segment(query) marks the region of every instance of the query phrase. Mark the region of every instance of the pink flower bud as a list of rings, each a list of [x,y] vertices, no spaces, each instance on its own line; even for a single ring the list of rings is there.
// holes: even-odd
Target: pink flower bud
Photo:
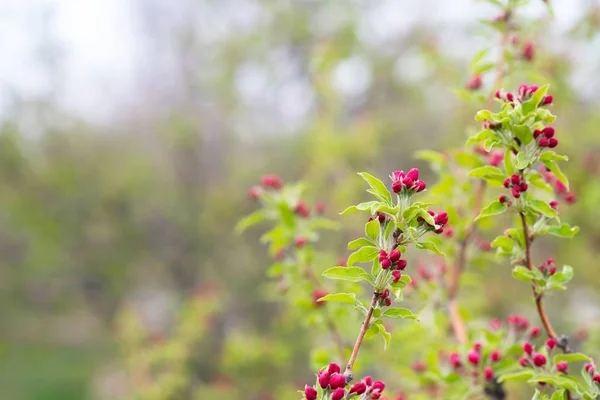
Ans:
[[[386,270],[390,268],[391,264],[390,260],[386,258],[384,259],[382,259],[381,262],[382,269]]]
[[[355,394],[360,395],[366,392],[366,384],[363,382],[358,382],[360,383],[356,383],[350,390],[349,394]]]
[[[526,357],[522,357],[519,359],[519,363],[522,367],[526,367],[530,365],[530,364],[529,360]]]
[[[499,88],[495,93],[495,97],[499,99],[501,99],[502,96],[502,92]]]
[[[556,365],[556,370],[559,372],[563,372],[563,373],[567,371],[568,367],[568,363],[566,362],[558,362]]]
[[[345,387],[346,383],[346,379],[344,375],[339,373],[337,373],[330,376],[329,385],[330,385],[332,389],[343,388]]]
[[[397,181],[400,180],[401,180],[407,175],[403,172],[405,171],[399,171],[397,170],[393,172],[392,177],[393,175],[393,180]]]
[[[591,363],[589,363],[585,365],[585,371],[590,375],[595,373],[595,368],[593,364]]]
[[[414,183],[413,179],[408,176],[406,176],[402,181],[403,185],[410,189],[413,185]]]
[[[506,203],[508,200],[507,196],[503,195],[501,195],[500,197],[499,195],[498,201],[502,204]]]
[[[549,139],[553,137],[555,133],[555,128],[550,126],[549,127],[545,127],[542,131],[545,137]]]
[[[558,211],[558,207],[559,203],[558,202],[554,200],[554,201],[549,202],[550,207],[557,211]]]
[[[595,375],[594,373],[593,380],[593,381],[600,384],[600,374],[596,373]]]
[[[538,146],[543,148],[548,146],[549,143],[547,138],[545,137],[541,137],[538,142]]]
[[[312,296],[313,298],[313,304],[316,306],[323,306],[327,303],[325,302],[318,302],[319,299],[327,295],[328,294],[325,290],[319,289],[315,289],[313,292]]]
[[[401,181],[399,180],[397,180],[393,182],[392,187],[393,192],[397,194],[400,193],[403,187],[403,185]]]
[[[371,394],[371,399],[374,400],[380,399],[381,395],[381,392],[377,391]]]
[[[520,187],[520,191],[522,192],[526,192],[528,188],[528,184],[526,182],[522,182],[519,187]]]
[[[413,168],[408,172],[406,176],[410,178],[414,181],[417,181],[419,178],[419,171],[417,168]]]
[[[402,259],[398,261],[397,268],[400,270],[402,270],[406,268],[407,264],[407,260],[403,259]]]
[[[527,342],[526,341],[523,345],[523,350],[526,354],[531,355],[533,351],[533,347],[531,343]]]
[[[507,188],[510,186],[510,179],[508,178],[506,178],[503,183],[504,187]]]
[[[330,375],[336,373],[340,374],[340,366],[336,363],[330,363],[328,367],[328,372]]]
[[[278,176],[274,175],[266,175],[261,178],[261,183],[263,187],[272,189],[279,190],[283,187],[283,183],[281,179]]]
[[[555,266],[553,266],[549,268],[549,273],[550,275],[554,275],[557,271],[557,267]]]
[[[342,388],[338,388],[332,393],[331,398],[331,400],[342,400],[345,396],[345,390]]]
[[[424,361],[420,360],[417,360],[412,363],[412,368],[415,372],[420,373],[426,371],[427,367],[426,363]]]
[[[545,95],[541,103],[542,106],[547,105],[551,105],[553,101],[553,96],[551,95],[547,95],[546,97]]]
[[[537,326],[533,326],[530,333],[530,336],[532,339],[538,337],[541,331],[541,329]]]
[[[533,61],[534,57],[534,44],[531,42],[526,42],[523,47],[521,53],[522,58],[530,62]]]
[[[553,350],[556,346],[557,342],[554,338],[550,338],[546,341],[545,345],[551,350]]]
[[[487,366],[484,370],[484,376],[485,380],[492,380],[493,378],[493,371],[491,367]]]
[[[306,204],[303,201],[299,201],[295,209],[295,213],[299,216],[303,218],[308,218],[310,215],[310,211]]]
[[[546,363],[546,358],[543,354],[537,353],[535,354],[534,354],[532,358],[533,362],[536,367],[541,367],[545,365]]]
[[[477,74],[477,75],[472,76],[466,84],[466,89],[471,90],[476,90],[482,87],[482,80],[481,76]]]
[[[340,258],[339,258],[336,264],[336,266],[340,266],[345,267],[347,266],[347,259],[346,257],[342,257]]]
[[[440,212],[434,216],[434,222],[438,225],[444,225],[448,223],[449,217],[448,219],[448,214],[445,212]]]
[[[261,188],[256,186],[253,187],[249,189],[248,195],[251,199],[255,200],[259,198],[261,192]]]
[[[382,249],[378,253],[380,262],[383,259],[388,258],[388,255],[386,251]]]
[[[392,302],[391,298],[387,297],[384,300],[385,307],[386,306],[388,307],[391,306]]]
[[[497,330],[501,328],[502,324],[502,322],[498,319],[494,319],[489,322],[489,328],[492,330]]]
[[[307,240],[305,237],[301,236],[300,236],[296,238],[295,243],[296,247],[301,248],[305,246],[307,242]]]
[[[521,176],[516,174],[513,174],[510,178],[511,184],[515,185],[519,185],[521,182]]]
[[[481,352],[482,346],[482,345],[479,341],[475,342],[473,346],[473,350],[478,351],[476,352]]]
[[[372,386],[373,382],[373,381],[371,376],[367,376],[362,379],[362,383],[363,381],[367,387],[368,387]]]
[[[480,360],[480,356],[478,352],[474,350],[472,350],[467,354],[467,358],[470,363],[475,366],[479,364]]]
[[[559,142],[556,138],[552,138],[548,140],[548,147],[551,148],[555,148],[559,143]]]
[[[305,388],[304,395],[306,400],[316,400],[318,395],[318,394],[317,390],[310,386],[306,386]]]
[[[449,355],[449,360],[452,366],[456,369],[460,368],[462,364],[461,362],[461,358],[459,354],[455,352],[454,352]]]
[[[532,85],[528,87],[527,94],[530,95],[531,95],[536,92],[539,88],[540,87],[536,85]]]
[[[520,198],[520,188],[518,187],[513,187],[511,191],[514,198]]]
[[[320,371],[318,375],[318,382],[322,389],[323,388],[324,389],[328,387],[330,378],[330,374],[326,371]]]
[[[506,94],[506,99],[511,102],[514,101],[514,95],[512,93],[508,92]]]
[[[390,261],[393,263],[397,262],[400,258],[401,256],[401,252],[397,249],[395,249],[390,252],[389,257]]]
[[[423,181],[420,180],[415,183],[415,187],[417,192],[421,192],[425,190],[427,185],[425,185],[427,184]]]
[[[315,204],[315,209],[318,214],[324,214],[325,210],[325,204],[321,201],[317,201]]]
[[[373,383],[372,388],[373,391],[380,390],[378,391],[383,391],[385,387],[385,383],[381,381],[377,381]]]
[[[568,204],[574,204],[577,200],[576,194],[572,192],[568,192],[565,196],[565,200],[566,200]]]
[[[542,136],[542,131],[536,129],[535,131],[534,129],[533,135],[534,139],[536,139],[537,141],[537,139],[541,134]]]
[[[492,362],[496,362],[500,360],[501,356],[499,351],[498,350],[494,350],[490,355],[490,359]]]
[[[393,281],[392,279],[393,284],[394,283],[397,283],[401,277],[401,272],[400,270],[396,270],[392,272]]]

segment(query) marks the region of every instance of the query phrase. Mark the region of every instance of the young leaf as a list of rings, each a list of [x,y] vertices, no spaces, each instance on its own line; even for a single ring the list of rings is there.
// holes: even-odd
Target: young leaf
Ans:
[[[577,234],[579,230],[579,227],[577,226],[572,227],[565,223],[564,223],[559,226],[558,225],[554,225],[549,227],[548,232],[551,235],[559,237],[570,238]]]
[[[374,285],[373,278],[361,268],[357,267],[333,267],[323,272],[323,276],[324,276],[330,279],[339,280],[343,280],[353,282],[367,281]]]
[[[522,106],[523,115],[526,116],[531,112],[536,110],[538,106],[541,102],[547,91],[549,86],[548,85],[544,85],[537,90],[528,101],[524,102]]]
[[[512,149],[506,149],[504,157],[504,167],[507,175],[511,175],[515,172],[513,160],[513,156]]]
[[[379,331],[382,335],[384,339],[384,349],[387,349],[387,345],[388,346],[391,339],[391,335],[386,329],[383,325],[381,320],[379,320],[375,325],[378,329]]]
[[[526,125],[517,125],[513,127],[513,132],[517,138],[521,141],[522,144],[527,145],[532,142],[533,138],[533,134],[530,128]]]
[[[538,278],[535,273],[536,272],[531,271],[525,267],[521,266],[515,266],[512,272],[513,277],[520,280],[527,282],[531,282],[531,280],[534,280]]]
[[[371,221],[368,222],[365,226],[365,234],[370,238],[373,240],[377,240],[378,235],[379,237],[380,229],[381,225],[377,217]]]
[[[348,249],[353,250],[363,246],[372,247],[377,246],[377,245],[374,241],[367,238],[359,238],[348,243]]]
[[[529,369],[525,369],[514,373],[505,374],[499,377],[498,381],[501,383],[507,381],[526,381],[528,380],[534,375],[533,370]]]
[[[514,246],[514,242],[511,238],[504,236],[497,236],[491,244],[491,246],[495,248],[498,247],[508,252],[512,251],[512,250]]]
[[[469,137],[466,143],[466,146],[470,146],[473,144],[479,143],[483,141],[493,137],[494,133],[490,130],[489,129],[485,129]]]
[[[482,166],[474,169],[469,172],[469,176],[480,178],[487,180],[499,181],[502,182],[505,178],[504,173],[499,169],[495,167],[491,166]]]
[[[371,261],[377,257],[378,251],[377,247],[373,246],[365,246],[350,255],[348,259],[347,264],[349,267],[354,265],[354,263],[359,262],[359,263]]]
[[[566,354],[558,354],[553,357],[553,363],[555,364],[562,361],[567,362],[588,361],[592,360],[591,359],[591,358],[584,354],[580,353],[570,353]]]
[[[559,155],[557,154],[553,151],[547,150],[542,153],[539,158],[541,162],[546,161],[568,161],[568,157],[564,155]]]
[[[501,203],[497,201],[494,201],[481,211],[480,213],[475,220],[476,221],[482,218],[500,214],[505,212],[506,211],[508,207],[507,203]]]
[[[373,176],[365,172],[361,172],[363,173],[358,173],[370,186],[373,190],[375,195],[381,200],[390,205],[392,205],[392,200],[391,195],[384,183],[380,180]]]
[[[235,228],[235,233],[240,234],[244,232],[244,231],[252,226],[257,224],[261,222],[266,218],[266,213],[264,209],[260,209],[246,216],[240,220],[237,224]]]
[[[427,242],[417,242],[415,245],[416,248],[421,249],[426,249],[431,251],[438,255],[442,256],[446,255],[438,249],[434,243],[430,241],[425,241]]]
[[[409,310],[405,308],[388,308],[383,314],[384,317],[392,318],[399,319],[397,318],[406,319],[416,319],[419,317],[418,316],[414,314]]]
[[[532,200],[528,202],[528,206],[536,212],[550,218],[556,218],[558,214],[557,214],[556,210],[552,208],[549,204],[541,200]]]
[[[348,214],[354,212],[371,210],[372,206],[373,206],[380,203],[376,201],[371,201],[367,202],[364,202],[357,205],[350,206],[340,213],[340,215],[343,215]]]
[[[557,272],[548,279],[548,287],[552,289],[559,289],[564,290],[566,289],[565,285],[572,279],[573,275],[573,267],[564,265],[562,271]]]
[[[325,296],[318,299],[317,302],[336,302],[350,304],[354,305],[357,302],[355,293],[338,293],[334,294],[329,294]]]

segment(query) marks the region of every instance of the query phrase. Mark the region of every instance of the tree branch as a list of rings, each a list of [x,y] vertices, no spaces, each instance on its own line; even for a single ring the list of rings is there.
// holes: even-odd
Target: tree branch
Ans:
[[[365,335],[369,327],[369,325],[377,300],[381,297],[380,293],[374,292],[370,305],[358,336],[347,365],[344,374],[348,383],[353,379],[353,367]]]

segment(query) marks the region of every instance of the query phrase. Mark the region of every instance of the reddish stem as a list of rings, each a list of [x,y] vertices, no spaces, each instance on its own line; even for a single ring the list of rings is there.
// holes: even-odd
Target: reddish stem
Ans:
[[[346,377],[347,382],[350,382],[353,378],[353,374],[352,372],[354,364],[361,346],[365,335],[368,329],[376,303],[380,296],[380,293],[374,293],[368,310],[355,344],[353,349],[349,360],[344,373]]]

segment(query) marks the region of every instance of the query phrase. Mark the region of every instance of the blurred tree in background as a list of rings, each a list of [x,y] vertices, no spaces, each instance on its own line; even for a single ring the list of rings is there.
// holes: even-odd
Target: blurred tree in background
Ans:
[[[379,175],[414,165],[413,152],[423,148],[439,149],[462,142],[476,108],[462,90],[469,77],[469,60],[491,33],[479,21],[494,18],[485,2],[387,1],[133,0],[125,2],[139,32],[136,43],[139,66],[135,74],[135,102],[128,104],[112,99],[120,107],[112,116],[96,124],[63,106],[62,86],[68,73],[61,64],[66,52],[52,37],[52,8],[40,8],[38,62],[46,76],[48,89],[38,96],[19,93],[8,83],[0,137],[0,310],[0,397],[8,399],[186,399],[223,398],[256,400],[298,398],[294,392],[310,375],[308,332],[297,319],[282,314],[266,272],[269,257],[257,243],[260,231],[241,239],[232,232],[236,221],[254,208],[245,194],[262,173],[276,172],[287,181],[303,180],[308,183],[310,201],[324,200],[328,217],[336,219],[339,211],[362,198],[362,186],[354,171],[370,171]],[[563,212],[586,233],[575,240],[551,243],[557,255],[568,254],[575,269],[577,289],[548,300],[564,312],[552,316],[561,327],[583,320],[580,336],[589,336],[590,353],[597,352],[598,287],[600,279],[595,266],[600,246],[600,159],[600,89],[600,6],[591,1],[574,3],[566,0],[555,2],[557,25],[538,1],[531,1],[531,14],[545,17],[523,28],[520,43],[533,38],[538,45],[532,65],[507,78],[512,87],[524,81],[552,84],[563,144],[572,160],[567,167],[579,202]],[[495,268],[484,282],[474,276],[481,293],[464,295],[480,305],[476,312],[502,316],[524,305],[514,303],[528,287],[514,287],[508,270]],[[320,246],[333,263],[345,254],[345,243],[356,234],[348,229],[323,237]],[[363,229],[348,217],[344,225]]]

